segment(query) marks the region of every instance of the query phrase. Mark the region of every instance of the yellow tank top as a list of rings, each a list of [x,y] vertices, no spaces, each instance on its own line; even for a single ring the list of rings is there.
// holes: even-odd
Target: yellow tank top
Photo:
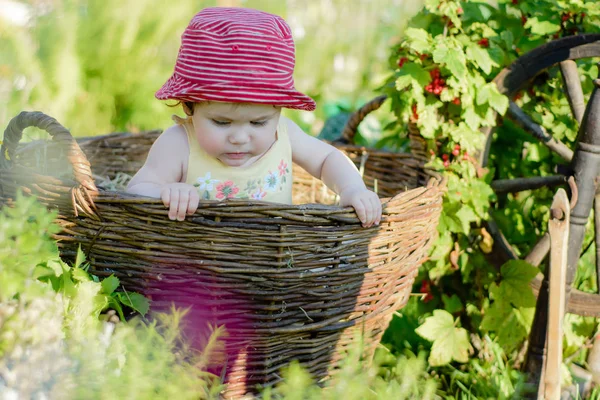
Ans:
[[[175,121],[184,126],[187,134],[190,151],[189,155],[186,182],[198,188],[201,199],[210,200],[241,199],[260,200],[279,203],[292,204],[292,152],[285,122],[281,118],[277,128],[276,141],[264,155],[249,166],[241,167],[230,167],[205,152],[198,143],[195,137],[191,118],[185,119],[173,117]]]

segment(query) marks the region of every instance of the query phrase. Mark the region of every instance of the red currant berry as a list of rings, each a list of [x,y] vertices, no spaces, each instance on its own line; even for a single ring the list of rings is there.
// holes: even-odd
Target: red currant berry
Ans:
[[[484,38],[480,40],[479,39],[478,43],[481,47],[488,48],[489,46],[489,40],[486,38]]]

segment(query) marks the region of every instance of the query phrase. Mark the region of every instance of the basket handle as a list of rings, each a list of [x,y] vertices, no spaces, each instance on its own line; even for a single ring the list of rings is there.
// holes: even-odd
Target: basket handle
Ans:
[[[354,144],[354,140],[357,130],[358,126],[367,115],[371,112],[380,108],[383,103],[387,98],[387,95],[380,95],[363,105],[362,107],[352,114],[343,129],[341,138],[337,141],[346,144]]]
[[[6,168],[10,165],[15,156],[17,146],[22,137],[23,130],[28,127],[36,127],[44,130],[52,136],[53,140],[68,151],[67,157],[72,167],[75,179],[82,187],[90,191],[96,192],[98,191],[93,179],[89,162],[77,143],[68,130],[53,118],[41,112],[31,112],[23,111],[11,120],[4,132],[4,140],[0,152],[0,167]]]

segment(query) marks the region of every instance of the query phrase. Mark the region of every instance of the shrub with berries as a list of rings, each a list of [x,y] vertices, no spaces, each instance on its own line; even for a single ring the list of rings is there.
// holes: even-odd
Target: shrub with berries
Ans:
[[[448,190],[443,203],[444,210],[438,229],[440,235],[427,262],[416,281],[414,291],[425,294],[413,298],[418,319],[422,324],[417,333],[427,330],[449,316],[439,313],[442,309],[456,318],[452,328],[461,338],[469,328],[469,337],[481,339],[488,334],[505,352],[502,356],[515,363],[523,342],[527,336],[533,315],[531,306],[501,297],[502,279],[512,273],[511,279],[522,279],[525,288],[537,269],[527,265],[508,265],[499,270],[485,258],[493,242],[482,223],[494,209],[490,208],[495,195],[490,186],[491,174],[502,177],[522,176],[523,154],[512,148],[512,143],[495,143],[501,147],[491,170],[481,168],[477,160],[485,142],[482,128],[493,127],[507,110],[509,102],[492,81],[501,70],[523,54],[553,39],[579,33],[600,31],[600,2],[585,0],[574,2],[546,0],[498,0],[496,5],[483,1],[427,0],[422,11],[412,18],[400,42],[392,48],[389,65],[393,71],[383,88],[391,100],[391,108],[397,119],[391,130],[408,132],[408,124],[414,125],[426,141],[430,155],[429,164],[446,176]],[[565,141],[574,140],[578,128],[565,122],[571,113],[565,99],[559,103],[560,77],[542,76],[512,99],[550,131],[565,136]],[[529,166],[536,173],[551,174],[549,152],[544,153],[531,139],[531,158],[538,164]],[[515,217],[522,202],[503,204],[506,216],[499,216],[515,227],[527,223]],[[441,344],[435,339],[430,350],[430,364],[436,367],[459,359],[450,357],[438,358]],[[582,71],[584,91],[589,94],[597,67],[585,65]],[[469,341],[455,341],[449,352],[465,354],[473,350]],[[468,395],[479,396],[471,381],[463,381],[473,392]],[[448,382],[458,379],[450,367]],[[479,353],[475,351],[470,362],[477,363]],[[521,129],[508,123],[507,131]],[[487,392],[482,398],[501,397]],[[427,340],[437,334],[420,335]],[[519,396],[514,391],[504,397]],[[539,227],[531,227],[532,231],[539,233]],[[415,345],[409,350],[416,351],[420,348]]]

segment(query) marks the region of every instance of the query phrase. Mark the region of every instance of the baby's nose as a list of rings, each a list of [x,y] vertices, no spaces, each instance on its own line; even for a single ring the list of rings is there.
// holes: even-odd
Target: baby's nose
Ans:
[[[241,129],[229,135],[229,139],[230,143],[235,144],[243,144],[247,143],[250,139],[250,135],[247,133],[242,129]]]

